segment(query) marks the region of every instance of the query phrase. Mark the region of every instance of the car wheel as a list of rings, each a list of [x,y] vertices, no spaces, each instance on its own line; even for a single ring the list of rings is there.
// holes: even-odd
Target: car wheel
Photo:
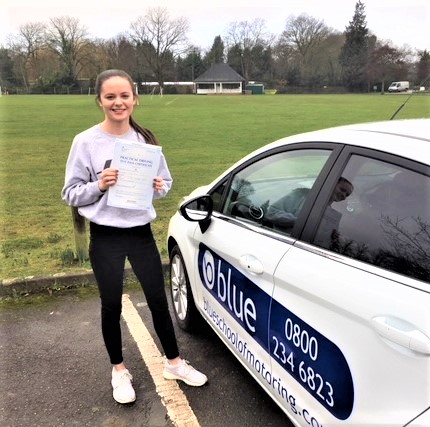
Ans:
[[[194,301],[185,264],[180,250],[178,246],[175,246],[171,252],[170,257],[170,293],[176,319],[181,329],[188,331],[192,330],[198,317],[198,313]]]

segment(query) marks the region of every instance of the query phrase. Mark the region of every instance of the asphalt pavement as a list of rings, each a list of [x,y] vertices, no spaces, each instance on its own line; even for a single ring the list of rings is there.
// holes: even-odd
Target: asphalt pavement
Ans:
[[[104,348],[100,332],[99,300],[96,296],[82,298],[70,291],[67,295],[55,296],[51,301],[25,306],[2,309],[0,315],[0,358],[1,362],[0,379],[2,390],[0,397],[0,425],[4,427],[93,426],[115,427],[132,426],[170,426],[165,409],[156,393],[146,367],[142,365],[137,349],[126,333],[124,339],[124,351],[129,357],[129,368],[133,373],[135,386],[139,397],[133,409],[114,403],[110,383],[110,364]]]
[[[113,400],[110,383],[111,367],[102,340],[100,329],[99,299],[95,288],[84,289],[77,288],[59,292],[41,299],[34,295],[18,298],[19,303],[2,304],[0,312],[0,382],[2,390],[0,394],[0,427],[70,427],[74,426],[103,427],[135,427],[139,426],[166,427],[176,425],[169,416],[149,370],[125,322],[123,326],[123,347],[126,363],[134,378],[137,400],[133,405],[120,405]],[[176,328],[179,346],[184,357],[209,376],[208,385],[198,388],[179,383],[201,427],[239,426],[291,426],[287,418],[227,350],[209,327],[203,324],[192,336]],[[158,348],[160,347],[153,330],[149,312],[141,290],[134,287],[126,291]]]

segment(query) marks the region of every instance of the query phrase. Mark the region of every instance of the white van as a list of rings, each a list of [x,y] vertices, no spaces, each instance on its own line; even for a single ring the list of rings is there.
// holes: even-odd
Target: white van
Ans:
[[[388,88],[388,92],[401,92],[409,90],[409,82],[407,81],[399,81],[397,82],[392,82],[390,86]]]

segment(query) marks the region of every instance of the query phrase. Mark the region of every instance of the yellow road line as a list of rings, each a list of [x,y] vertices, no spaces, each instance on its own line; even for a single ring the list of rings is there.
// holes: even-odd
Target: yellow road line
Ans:
[[[128,294],[124,294],[122,301],[123,306],[122,311],[122,315],[127,325],[129,330],[137,345],[143,359],[155,384],[157,393],[160,397],[163,404],[167,408],[167,413],[173,424],[178,427],[199,427],[200,425],[186,397],[178,385],[176,381],[169,380],[165,380],[162,374],[164,365],[163,358],[130,298]]]

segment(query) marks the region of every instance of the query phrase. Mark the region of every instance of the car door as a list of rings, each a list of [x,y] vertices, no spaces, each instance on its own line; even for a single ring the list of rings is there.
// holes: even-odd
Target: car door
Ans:
[[[428,167],[391,156],[356,148],[344,150],[318,198],[301,237],[284,256],[276,269],[269,333],[273,377],[282,379],[292,405],[290,411],[297,419],[314,426],[352,425],[357,426],[402,426],[429,406],[430,340],[430,236],[430,180]],[[349,189],[340,194],[339,183],[349,182]],[[275,394],[279,402],[286,399],[286,392]]]
[[[197,226],[193,238],[198,268],[194,270],[193,282],[197,284],[193,289],[195,300],[204,316],[230,349],[269,393],[273,393],[273,384],[271,379],[268,328],[274,282],[273,275],[280,260],[295,242],[291,234],[315,187],[319,186],[321,172],[326,174],[332,163],[332,146],[323,148],[309,145],[275,151],[253,159],[235,170],[228,179],[217,186],[211,192],[215,201],[215,208],[209,228],[203,232]],[[275,216],[268,217],[269,210],[279,199],[292,192],[296,195],[293,201],[294,209],[289,218],[287,229],[282,231],[282,238],[273,230],[277,222]],[[306,189],[302,193],[294,192],[297,188]]]

